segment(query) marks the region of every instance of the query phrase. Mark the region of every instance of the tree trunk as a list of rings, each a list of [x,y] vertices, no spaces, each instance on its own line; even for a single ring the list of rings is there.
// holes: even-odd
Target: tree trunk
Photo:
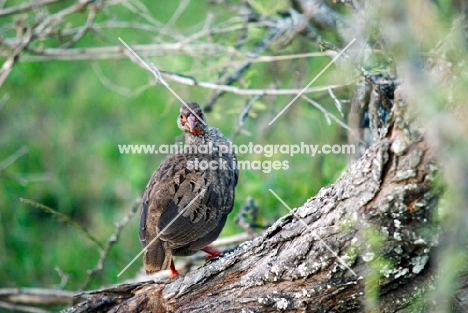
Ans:
[[[318,194],[303,205],[280,219],[261,236],[247,242],[183,276],[170,280],[123,285],[80,295],[88,299],[63,312],[276,312],[361,312],[378,308],[382,312],[404,312],[427,304],[421,300],[432,278],[431,259],[437,240],[438,229],[433,217],[438,201],[438,193],[433,184],[435,165],[421,131],[406,117],[406,105],[397,93],[387,128],[381,130],[380,138],[332,185],[321,189]]]

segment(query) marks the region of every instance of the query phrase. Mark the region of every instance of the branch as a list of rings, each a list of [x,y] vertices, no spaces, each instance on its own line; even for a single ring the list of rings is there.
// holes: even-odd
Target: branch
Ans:
[[[89,29],[91,29],[96,15],[96,11],[97,10],[93,9],[89,12],[85,25],[84,25],[78,29],[74,35],[71,40],[61,45],[61,48],[68,48],[70,47],[80,40],[86,33]]]
[[[307,19],[319,28],[326,28],[335,29],[342,32],[345,25],[342,16],[332,9],[322,0],[292,0],[294,6],[305,15]]]
[[[253,52],[253,56],[248,57],[244,62],[230,73],[221,78],[220,82],[221,81],[226,85],[230,85],[237,81],[250,66],[252,62],[252,60],[259,56],[273,41],[283,29],[271,29],[267,34],[262,41],[257,44]],[[215,103],[225,92],[218,90],[211,95],[210,98],[204,108],[205,112],[210,112]]]
[[[260,42],[256,44],[251,56],[248,56],[246,60],[239,66],[228,74],[221,78],[220,80],[223,84],[227,85],[231,85],[242,77],[243,73],[247,70],[256,58],[260,56],[262,52],[266,50],[272,43],[282,35],[288,31],[292,29],[294,30],[298,25],[296,24],[303,22],[303,20],[298,21],[292,18],[282,18],[275,21],[274,26],[270,27],[268,32]],[[218,90],[211,95],[207,103],[204,107],[204,111],[210,112],[215,103],[225,92],[221,90]]]
[[[75,292],[56,289],[32,288],[0,288],[0,300],[10,302],[10,305],[15,307],[18,305],[37,305],[48,306],[67,305],[71,303],[76,303],[85,299],[81,297],[77,297]]]
[[[50,313],[50,311],[48,311],[38,308],[30,306],[21,305],[13,304],[8,302],[0,301],[0,307],[3,308],[7,309],[11,311],[18,311],[34,313]]]
[[[25,146],[23,146],[16,151],[10,156],[0,162],[0,174],[8,167],[14,163],[17,160],[28,153],[28,148]]]
[[[254,200],[249,196],[246,200],[244,205],[239,209],[239,212],[234,219],[235,223],[244,228],[251,238],[248,239],[255,238],[258,234],[254,229],[261,226],[257,224],[258,208]],[[263,227],[266,228],[268,227]]]
[[[318,109],[323,113],[327,120],[328,124],[332,123],[331,122],[330,118],[332,119],[339,125],[343,128],[351,133],[353,132],[351,128],[333,114],[327,111],[324,107],[314,100],[307,97],[303,95],[301,97]]]
[[[79,224],[68,216],[49,207],[29,199],[20,198],[20,202],[24,203],[35,208],[38,208],[51,215],[58,218],[59,220],[68,224],[74,227],[80,231],[90,240],[97,245],[100,249],[104,249],[104,245],[86,229],[86,228]]]
[[[3,85],[11,71],[12,71],[13,67],[18,60],[21,53],[23,52],[33,39],[32,30],[28,28],[26,32],[25,39],[20,36],[20,41],[14,45],[12,53],[7,58],[0,69],[0,87]]]
[[[384,107],[389,111],[392,109],[393,104],[387,95],[383,92],[381,88],[374,80],[371,74],[361,66],[354,61],[346,52],[342,52],[342,56],[346,58],[361,74],[369,85],[373,87],[373,88],[377,93]],[[322,41],[321,45],[326,48],[331,49],[337,52],[340,52],[338,48],[330,43]]]
[[[328,92],[331,89],[335,89],[347,86],[349,84],[321,86],[312,87],[304,91],[301,89],[245,89],[235,86],[221,85],[209,82],[199,81],[195,77],[186,76],[175,73],[169,72],[159,69],[159,71],[163,77],[168,79],[185,85],[202,87],[204,88],[246,96],[255,96],[278,95],[289,95],[301,93],[305,94],[326,91]],[[139,66],[146,70],[146,67],[130,54],[128,54],[128,57]],[[140,57],[146,54],[139,52],[133,45],[132,48]],[[124,49],[122,46],[120,50]]]
[[[248,96],[255,96],[278,95],[296,95],[302,92],[302,89],[246,89],[234,86],[222,85],[217,84],[208,82],[198,81],[194,78],[180,75],[178,74],[161,71],[161,73],[164,77],[182,84],[193,86],[197,86],[205,88],[228,92],[239,95]],[[333,85],[312,87],[303,92],[304,94],[311,93],[319,92],[328,91],[329,88],[334,89],[344,87],[349,84],[343,84],[341,85]]]
[[[111,311],[139,312],[146,310],[153,312],[239,312],[247,310],[259,312],[285,311],[292,312],[363,312],[365,303],[369,304],[369,293],[365,293],[365,282],[373,282],[379,286],[379,298],[373,302],[381,312],[395,312],[412,306],[426,291],[433,276],[430,260],[433,248],[437,243],[437,226],[433,218],[439,194],[435,193],[432,184],[435,167],[432,156],[417,127],[409,123],[391,124],[364,156],[350,167],[335,184],[326,187],[303,205],[277,221],[262,235],[214,259],[200,268],[174,279],[144,284],[121,285],[126,291],[109,289],[83,294],[88,300],[63,312],[99,311],[105,309]]]
[[[93,270],[88,270],[88,275],[86,280],[80,288],[80,291],[84,290],[88,287],[92,280],[95,275],[103,270],[103,265],[109,254],[111,249],[118,241],[120,234],[122,230],[136,213],[140,207],[141,199],[137,199],[134,203],[131,209],[128,213],[122,220],[122,221],[116,224],[116,228],[114,232],[110,237],[107,242],[103,250],[101,250],[100,257],[96,266]]]
[[[32,9],[36,9],[43,6],[57,2],[61,1],[63,0],[40,0],[42,1],[37,1],[24,3],[16,6],[5,8],[0,10],[0,17],[23,12],[28,11]]]
[[[246,102],[239,116],[238,121],[238,125],[237,125],[235,130],[231,136],[229,141],[233,142],[235,138],[241,131],[245,120],[248,115],[250,110],[252,106],[260,97],[261,96],[256,96],[246,101]]]
[[[25,56],[22,60],[25,62],[37,62],[57,60],[62,61],[96,60],[115,59],[120,59],[127,58],[125,48],[121,46],[109,46],[111,47],[83,48],[77,48],[73,49],[63,48],[45,48],[41,49],[35,48],[29,48],[28,51],[36,55]],[[213,55],[217,55],[224,53],[235,52],[234,48],[221,46],[214,44],[205,44],[183,45],[179,43],[164,43],[161,44],[132,45],[132,49],[142,57],[157,56],[176,53],[181,54],[185,53],[193,56],[203,54],[208,56]],[[4,44],[12,45],[15,43],[10,40],[4,40]]]

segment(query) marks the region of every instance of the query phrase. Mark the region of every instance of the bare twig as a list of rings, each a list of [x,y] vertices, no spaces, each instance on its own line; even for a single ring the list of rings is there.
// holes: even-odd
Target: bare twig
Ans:
[[[0,69],[0,87],[3,85],[13,68],[14,64],[18,61],[20,55],[26,48],[30,43],[33,37],[31,29],[27,27],[25,38],[21,38],[19,42],[14,45],[13,52],[7,58]]]
[[[243,24],[237,24],[231,25],[229,24],[225,27],[221,25],[217,25],[216,28],[209,28],[211,21],[211,15],[208,15],[202,30],[182,40],[180,43],[184,45],[216,34],[220,34],[233,32],[239,30],[243,30],[244,26]],[[249,26],[261,26],[253,23]],[[232,23],[237,23],[236,21],[232,21]],[[206,38],[205,41],[209,41]]]
[[[234,140],[237,135],[241,132],[245,120],[248,115],[250,110],[252,106],[260,97],[260,95],[257,95],[247,101],[246,102],[239,116],[238,120],[238,124],[230,139],[232,141]]]
[[[178,6],[174,13],[169,20],[164,26],[163,30],[165,30],[171,27],[176,23],[180,16],[185,10],[188,6],[190,2],[190,0],[183,0],[181,1],[180,1]]]
[[[245,61],[232,72],[221,79],[225,85],[231,85],[241,77],[245,71],[251,65],[251,61],[263,52],[273,41],[280,32],[280,29],[272,29],[264,38],[261,42],[257,44],[254,50],[254,56],[247,57],[247,60]],[[210,97],[208,103],[204,107],[205,112],[210,112],[215,103],[225,92],[221,90],[216,90]]]
[[[216,240],[216,241],[212,243],[212,246],[217,247],[225,247],[231,245],[235,245],[243,242],[249,239],[250,235],[246,233],[242,233],[238,234],[227,237],[220,238]]]
[[[344,115],[342,111],[342,107],[341,103],[334,94],[332,90],[332,89],[329,88],[328,91],[330,96],[334,101],[334,103],[336,107],[340,113],[343,118],[344,116]]]
[[[63,289],[68,281],[69,277],[69,275],[65,273],[61,270],[59,266],[55,266],[55,270],[56,270],[61,279],[60,283],[57,288],[58,289]]]
[[[353,60],[346,52],[342,51],[342,56],[349,60],[350,63],[359,71],[366,81],[378,94],[383,106],[390,111],[393,105],[391,101],[376,82],[373,79],[369,72],[362,67]],[[335,51],[340,52],[340,50],[334,45],[325,41],[321,42],[321,46],[328,49],[331,49]]]
[[[197,86],[223,92],[228,92],[239,95],[248,96],[253,96],[260,95],[258,96],[273,95],[288,95],[297,94],[303,90],[299,89],[246,89],[235,86],[222,85],[209,82],[199,81],[193,77],[181,75],[176,73],[169,72],[162,70],[158,70],[163,77],[179,83],[191,86]],[[326,91],[330,89],[342,88],[348,84],[344,84],[340,85],[334,85],[311,87],[304,91],[305,94]],[[132,49],[141,57],[146,55],[138,50],[139,45],[136,46],[132,46]],[[129,58],[143,68],[147,69],[146,66],[134,58]],[[146,46],[142,46],[146,49]]]
[[[57,2],[61,1],[63,0],[42,0],[40,1],[36,1],[26,2],[16,6],[4,8],[5,9],[0,10],[0,17],[23,12],[33,9],[36,9],[43,6]]]
[[[96,11],[97,10],[93,9],[89,11],[88,17],[86,23],[81,27],[80,27],[71,40],[61,45],[60,48],[68,48],[70,47],[80,40],[92,26],[94,20],[96,15]]]
[[[118,223],[116,224],[116,228],[113,234],[109,238],[104,248],[100,254],[100,258],[95,268],[88,271],[88,275],[86,280],[79,290],[82,291],[86,289],[89,285],[96,274],[102,271],[104,263],[108,256],[112,247],[118,242],[119,237],[122,230],[136,213],[137,212],[141,202],[139,197],[134,203],[127,215]]]
[[[348,131],[352,133],[352,129],[342,121],[339,119],[333,114],[328,111],[322,106],[317,102],[304,95],[302,95],[303,100],[304,99],[322,112],[326,118],[328,123],[330,124],[330,118],[332,119],[339,125]]]
[[[258,18],[258,16],[253,10],[250,5],[241,5],[235,4],[230,1],[226,0],[209,0],[210,3],[224,6],[229,10],[239,15],[245,15],[249,16],[249,20],[253,19],[254,18]]]
[[[337,53],[333,51],[325,51],[323,52],[312,52],[308,53],[292,54],[287,55],[267,56],[260,56],[256,59],[252,61],[252,63],[267,62],[283,61],[286,60],[297,59],[313,57],[332,57],[336,56]]]
[[[108,47],[99,47],[74,49],[58,48],[29,48],[28,51],[36,55],[27,56],[22,60],[25,62],[38,62],[55,60],[66,61],[91,60],[118,59],[126,58],[125,49],[121,46],[112,46]],[[168,54],[185,54],[194,56],[205,55],[220,55],[231,52],[235,52],[235,48],[208,43],[202,43],[194,45],[182,45],[179,43],[164,43],[160,44],[132,45],[132,48],[142,57],[167,55]],[[10,47],[16,43],[9,40],[2,41]]]
[[[12,41],[8,39],[1,40],[0,43],[5,44],[14,50],[13,51],[3,64],[0,70],[0,85],[1,87],[12,70],[20,55],[27,50],[33,39],[44,36],[44,34],[52,35],[56,33],[52,29],[58,24],[63,21],[64,18],[69,15],[83,10],[93,3],[93,0],[82,0],[56,13],[40,19],[36,19],[32,25],[18,25],[18,39]],[[55,0],[45,0],[34,3],[29,3],[6,9],[0,10],[0,16],[5,15],[12,14],[29,10],[55,2]],[[77,33],[72,40],[72,43],[82,37],[94,20],[95,10],[93,9],[90,14],[87,23],[80,32]],[[23,32],[23,29],[26,29],[26,35],[19,34]]]
[[[0,111],[2,110],[9,99],[10,98],[9,94],[4,94],[0,100]]]
[[[252,197],[247,197],[245,204],[240,208],[239,212],[235,218],[235,222],[243,228],[244,228],[251,238],[251,239],[257,235],[257,232],[253,229],[260,226],[256,223],[258,211],[258,207]]]
[[[41,21],[40,24],[35,27],[33,33],[34,36],[38,36],[48,32],[47,28],[55,26],[58,22],[62,22],[64,18],[71,14],[79,12],[85,10],[88,6],[93,4],[94,0],[81,0],[83,1],[78,1],[74,4],[58,12],[48,16]]]
[[[114,92],[118,93],[127,97],[134,97],[140,94],[146,90],[158,84],[153,80],[152,80],[147,84],[134,89],[127,88],[113,83],[110,79],[105,76],[98,64],[98,62],[92,62],[91,65],[95,73],[100,80],[102,84]]]
[[[236,50],[241,50],[243,46],[247,43],[248,38],[247,34],[248,30],[248,21],[245,15],[242,18],[242,26],[235,42],[234,46]],[[234,66],[238,67],[238,69],[240,65],[242,67],[245,62],[243,59],[239,64],[234,65],[233,62],[236,54],[232,53],[227,57],[229,58],[221,67],[218,75],[225,74],[222,78],[217,81],[219,82],[223,82],[229,74],[227,74],[229,67]],[[211,110],[210,105],[210,101],[204,108],[207,113]],[[216,93],[218,93],[218,98],[221,94],[220,92],[213,92],[211,98],[216,97]],[[246,5],[244,0],[242,5]],[[231,82],[226,84],[231,85]],[[216,100],[213,100],[213,104],[214,102]],[[219,68],[219,64],[217,67]]]
[[[12,154],[12,155],[0,162],[0,173],[6,169],[9,166],[15,162],[15,161],[28,153],[28,150],[26,146],[23,146]]]
[[[148,22],[156,26],[160,27],[159,35],[165,35],[178,41],[182,40],[183,36],[173,29],[165,29],[163,24],[152,16],[149,9],[145,5],[145,4],[138,0],[132,1],[123,1],[119,3],[129,10],[137,15],[142,17]]]
[[[220,90],[218,91],[228,92],[239,95],[248,96],[253,96],[258,95],[262,96],[269,95],[288,95],[297,94],[303,90],[299,89],[246,89],[234,86],[222,85],[217,84],[208,82],[198,81],[191,77],[179,75],[179,74],[162,71],[161,70],[161,74],[166,78],[186,85],[197,86],[209,89]],[[330,88],[334,89],[343,87],[348,84],[343,84],[341,85],[334,85],[311,87],[304,91],[305,94],[310,93],[326,91]]]
[[[67,304],[71,302],[76,302],[80,300],[80,298],[76,296],[76,291],[66,291],[58,289],[30,288],[0,288],[0,300],[5,301],[11,304],[40,305],[45,306],[53,306]]]
[[[93,28],[95,30],[101,30],[107,28],[113,29],[115,28],[119,28],[126,29],[131,28],[137,30],[142,30],[150,32],[157,33],[160,29],[156,26],[143,23],[128,21],[129,22],[125,21],[109,20],[111,21],[104,21],[100,23],[94,23]],[[78,30],[75,28],[70,28],[72,29],[63,30],[63,34],[67,36],[67,33],[72,32],[74,33]]]
[[[51,311],[46,310],[30,306],[20,305],[15,304],[3,301],[0,301],[0,307],[7,309],[11,311],[18,311],[34,313],[50,313]]]
[[[261,42],[257,43],[253,51],[253,55],[249,55],[246,60],[229,74],[225,75],[220,81],[225,85],[231,85],[242,77],[245,70],[248,69],[255,59],[272,44],[274,40],[279,38],[282,34],[295,27],[293,19],[280,19],[268,27],[270,29]],[[224,93],[224,91],[216,91],[211,95],[209,100],[204,107],[205,111],[209,112],[212,108],[214,104]],[[239,12],[244,12],[241,14],[247,22],[251,20],[245,12],[251,13],[253,12],[247,1],[243,5],[236,8]],[[225,1],[221,1],[219,2],[226,5]]]
[[[20,202],[24,203],[33,207],[38,208],[51,215],[58,218],[59,220],[68,224],[76,228],[82,232],[85,236],[99,247],[99,248],[104,249],[104,245],[86,229],[86,228],[79,224],[68,216],[49,207],[29,199],[20,198]]]

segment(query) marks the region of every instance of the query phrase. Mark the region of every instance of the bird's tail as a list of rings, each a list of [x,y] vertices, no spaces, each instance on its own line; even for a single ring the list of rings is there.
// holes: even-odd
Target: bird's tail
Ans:
[[[157,240],[151,244],[146,251],[144,255],[144,263],[146,272],[149,274],[163,270],[169,269],[171,264],[172,259],[172,255],[170,250],[166,250],[162,241]]]

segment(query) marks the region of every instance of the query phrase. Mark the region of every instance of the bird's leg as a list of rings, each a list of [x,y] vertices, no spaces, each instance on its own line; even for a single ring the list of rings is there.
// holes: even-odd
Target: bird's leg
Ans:
[[[212,247],[208,246],[205,246],[207,247],[200,249],[207,253],[210,255],[206,257],[206,261],[208,261],[213,258],[221,254],[221,251],[218,250]]]
[[[171,278],[175,278],[173,277],[179,276],[179,274],[175,267],[173,260],[171,260],[170,271],[169,277]]]

